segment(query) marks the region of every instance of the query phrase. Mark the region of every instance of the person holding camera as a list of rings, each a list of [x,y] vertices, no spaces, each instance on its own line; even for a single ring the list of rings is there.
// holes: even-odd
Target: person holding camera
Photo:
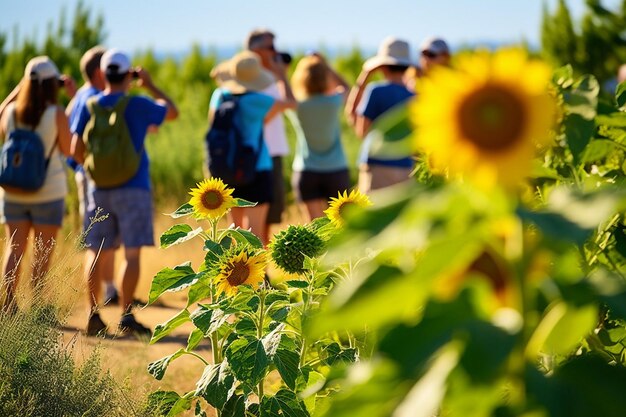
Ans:
[[[317,53],[311,53],[299,60],[291,79],[294,93],[298,101],[296,131],[296,147],[293,163],[292,184],[296,200],[306,206],[307,222],[318,217],[323,217],[329,200],[350,188],[350,179],[347,162],[341,139],[340,113],[344,106],[349,87],[344,78],[331,68],[323,57]]]
[[[0,106],[0,138],[8,144],[9,135],[20,129],[31,131],[37,135],[43,145],[43,156],[47,161],[45,175],[42,186],[35,190],[29,190],[5,186],[0,199],[1,220],[5,225],[5,232],[8,242],[2,267],[2,274],[6,291],[4,308],[9,312],[15,312],[17,308],[15,292],[20,274],[21,265],[30,232],[34,232],[33,243],[34,252],[32,280],[37,290],[48,270],[54,247],[54,240],[62,224],[64,212],[64,201],[67,191],[66,177],[61,154],[70,156],[71,135],[67,118],[63,107],[59,105],[59,91],[62,87],[71,98],[76,92],[75,83],[69,76],[60,74],[54,62],[48,56],[38,56],[30,60],[26,66],[24,76],[18,85],[3,102]],[[10,161],[18,165],[27,161]]]
[[[86,232],[86,257],[84,271],[89,287],[90,314],[87,329],[87,335],[97,335],[107,331],[98,313],[98,304],[103,276],[106,270],[103,260],[112,258],[114,251],[123,243],[125,260],[119,273],[122,277],[121,298],[122,315],[118,330],[149,338],[151,331],[136,320],[132,313],[134,294],[140,275],[140,252],[142,247],[153,245],[153,221],[152,198],[149,171],[149,160],[145,148],[146,135],[151,125],[161,125],[164,121],[176,119],[179,113],[171,99],[154,84],[148,72],[142,68],[132,68],[129,57],[122,51],[110,48],[101,56],[100,68],[105,76],[105,90],[77,109],[78,117],[72,142],[72,152],[76,160],[85,166],[89,178],[86,210],[83,225]],[[137,168],[124,182],[114,185],[109,184],[107,176],[97,178],[95,166],[90,169],[84,158],[89,155],[84,139],[88,141],[97,140],[98,115],[105,109],[117,109],[120,102],[124,124],[122,128],[130,137],[135,155],[139,159]],[[128,92],[132,84],[147,89],[154,99],[143,96],[129,96]],[[117,172],[109,172],[108,176],[117,175]],[[92,222],[95,217],[101,217],[98,221]],[[119,115],[114,113],[116,121]]]
[[[88,100],[92,97],[100,93],[105,87],[105,82],[104,75],[100,68],[101,57],[107,49],[99,45],[91,48],[83,54],[79,63],[80,70],[84,83],[77,91],[75,95],[66,108],[71,132],[74,133],[78,119],[78,110],[85,106]],[[87,181],[83,167],[72,158],[68,158],[67,163],[74,171],[74,177],[76,185],[79,208],[79,219],[83,219],[85,211],[85,197],[87,190]],[[114,259],[102,259],[103,264],[108,270],[104,273],[105,295],[105,304],[110,303],[117,304],[119,301],[119,296],[116,288],[114,284]]]
[[[267,29],[255,29],[248,35],[245,46],[249,50],[256,53],[260,58],[262,66],[273,74],[275,82],[261,92],[281,102],[290,103],[286,108],[295,108],[296,102],[291,89],[287,75],[287,67],[291,60],[291,56],[287,53],[277,51],[274,43],[275,35]],[[289,150],[282,113],[265,120],[264,131],[264,137],[273,161],[273,173],[274,197],[270,203],[267,217],[266,228],[262,235],[269,237],[270,233],[269,229],[271,225],[281,223],[282,219],[282,214],[285,209],[286,201],[285,181],[283,167],[283,158],[289,154]]]
[[[377,55],[366,60],[354,86],[351,90],[346,105],[346,113],[348,120],[354,127],[356,134],[364,139],[361,150],[360,166],[358,184],[359,190],[364,193],[383,188],[409,180],[414,164],[413,156],[409,154],[400,156],[396,158],[382,158],[372,153],[370,146],[373,138],[370,134],[373,129],[377,120],[396,107],[406,103],[415,94],[406,87],[404,77],[407,69],[413,65],[410,56],[409,42],[389,36],[381,42]],[[378,72],[382,74],[383,81],[369,83],[373,75]]]

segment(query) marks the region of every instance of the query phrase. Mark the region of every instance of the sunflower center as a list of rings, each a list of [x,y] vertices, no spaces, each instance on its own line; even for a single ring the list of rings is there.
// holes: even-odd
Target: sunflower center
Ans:
[[[497,85],[487,85],[471,93],[461,104],[458,113],[461,131],[464,136],[481,150],[492,151],[500,151],[510,147],[522,138],[527,115],[523,104],[517,95],[505,87]]]
[[[250,274],[250,269],[246,262],[237,261],[232,264],[232,268],[229,272],[227,279],[228,283],[232,286],[238,286],[244,283],[248,278]]]
[[[202,203],[205,208],[211,210],[216,209],[220,207],[224,201],[222,194],[218,191],[212,190],[207,190],[202,196]]]

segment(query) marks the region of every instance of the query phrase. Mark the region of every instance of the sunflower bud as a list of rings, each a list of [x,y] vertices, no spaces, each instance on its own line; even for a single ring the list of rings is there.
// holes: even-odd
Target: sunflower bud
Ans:
[[[324,247],[324,242],[318,235],[304,226],[296,226],[292,225],[275,236],[271,244],[271,256],[278,267],[289,273],[301,273],[305,271],[304,265],[305,256],[311,258],[318,256],[322,251]]]

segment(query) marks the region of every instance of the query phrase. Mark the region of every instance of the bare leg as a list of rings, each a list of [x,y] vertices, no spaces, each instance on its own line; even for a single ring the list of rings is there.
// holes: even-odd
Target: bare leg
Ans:
[[[249,227],[247,223],[247,218],[245,215],[245,208],[235,207],[231,209],[231,214],[232,220],[235,225],[235,226],[239,227],[243,229],[247,229]]]
[[[102,289],[102,281],[105,271],[110,270],[114,260],[115,249],[103,249],[101,252],[87,247],[86,252],[84,270],[84,274],[88,283],[89,291],[88,295],[89,299],[90,311],[92,313],[97,311]]]
[[[7,240],[7,249],[4,258],[2,272],[4,283],[6,287],[6,296],[5,305],[12,308],[15,301],[15,291],[18,283],[21,267],[21,261],[24,255],[29,231],[32,224],[28,221],[22,221],[20,222],[8,222],[5,226],[5,232]]]
[[[309,217],[308,221],[317,218],[325,216],[324,212],[328,207],[327,201],[323,199],[316,199],[314,200],[310,200],[305,202],[306,207]]]
[[[248,220],[247,222],[252,232],[256,234],[260,238],[264,245],[267,245],[269,242],[269,235],[267,227],[267,215],[269,208],[269,203],[265,203],[252,207],[245,208],[245,215]]]
[[[140,254],[141,248],[125,248],[125,259],[122,268],[121,303],[123,314],[130,312],[136,288],[137,287],[140,275]]]

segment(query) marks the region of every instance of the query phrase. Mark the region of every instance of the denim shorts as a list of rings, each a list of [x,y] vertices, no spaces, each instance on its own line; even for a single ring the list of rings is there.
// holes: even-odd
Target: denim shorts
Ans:
[[[8,202],[3,199],[0,202],[0,219],[2,223],[28,221],[34,225],[46,225],[61,226],[63,220],[65,204],[63,199],[56,200],[51,202],[41,203],[24,203]]]
[[[83,223],[84,229],[86,233],[85,244],[93,250],[118,248],[122,244],[128,248],[138,248],[144,246],[152,246],[154,242],[152,197],[151,191],[139,188],[115,188],[117,189],[89,190],[86,196],[86,211]]]

